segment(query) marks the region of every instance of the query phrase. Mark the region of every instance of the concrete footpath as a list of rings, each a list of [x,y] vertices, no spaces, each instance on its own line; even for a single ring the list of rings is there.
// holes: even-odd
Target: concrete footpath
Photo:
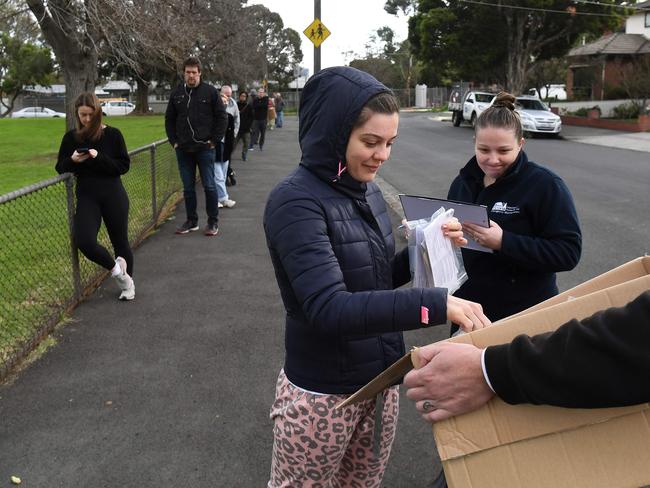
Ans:
[[[165,224],[135,251],[136,301],[126,303],[117,301],[117,286],[110,279],[74,311],[69,321],[55,332],[57,344],[0,389],[0,488],[11,486],[10,476],[19,476],[24,487],[264,487],[268,478],[272,443],[272,424],[268,417],[277,375],[283,363],[283,309],[267,250],[261,222],[266,197],[271,188],[299,162],[296,117],[288,117],[284,128],[268,132],[264,152],[251,152],[248,163],[234,159],[238,185],[229,189],[237,207],[220,211],[219,236],[210,238],[196,232],[183,236],[174,235],[174,228],[184,220],[184,206],[178,207],[175,220]],[[422,422],[409,401],[403,398],[399,431],[384,487],[424,487],[439,470],[430,426]],[[446,337],[447,327],[440,327],[439,337],[410,335],[409,339],[419,344]],[[205,225],[205,213],[200,211],[200,224]]]

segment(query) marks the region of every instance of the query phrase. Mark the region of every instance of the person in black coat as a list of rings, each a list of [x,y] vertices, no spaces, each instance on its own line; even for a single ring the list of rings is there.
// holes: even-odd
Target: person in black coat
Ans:
[[[421,360],[420,368],[409,372],[405,379],[408,397],[415,402],[424,419],[433,422],[478,409],[496,395],[509,404],[543,404],[571,408],[595,408],[620,407],[650,402],[650,291],[646,291],[625,306],[606,309],[583,320],[571,320],[554,331],[534,336],[520,335],[507,344],[492,346],[482,350],[470,344],[439,343],[419,348],[416,353]]]
[[[249,148],[252,151],[257,143],[261,152],[265,142],[265,136],[267,125],[269,98],[264,89],[260,88],[258,91],[258,96],[254,98],[252,102],[253,114],[252,137]]]
[[[248,93],[244,91],[239,94],[239,99],[237,103],[240,115],[240,127],[234,143],[235,148],[241,139],[242,143],[242,152],[241,154],[243,162],[247,160],[248,149],[250,144],[251,130],[253,122],[253,110],[252,105],[248,100]]]
[[[381,165],[388,159],[398,131],[398,104],[393,94],[372,76],[348,66],[324,69],[308,80],[302,95],[299,116],[299,136],[302,155],[299,166],[270,192],[264,214],[264,226],[268,246],[286,312],[284,368],[279,375],[271,417],[274,421],[274,447],[269,487],[302,486],[318,481],[324,485],[349,486],[357,482],[369,487],[380,485],[394,436],[398,411],[398,386],[392,386],[373,399],[338,410],[334,406],[395,362],[405,353],[402,331],[460,320],[465,331],[488,325],[479,305],[449,296],[446,289],[398,288],[410,280],[408,248],[396,254],[390,218],[380,190],[373,181]],[[457,221],[445,224],[445,233],[458,244],[464,243]]]
[[[215,157],[214,166],[215,184],[217,192],[219,208],[231,208],[235,206],[236,202],[230,198],[227,188],[230,177],[229,173],[230,167],[230,160],[234,142],[234,134],[235,120],[232,114],[227,112],[228,122],[225,134],[224,139],[215,145]],[[221,94],[224,104],[227,104],[227,95]]]
[[[447,199],[487,206],[490,220],[489,229],[463,221],[463,228],[468,236],[494,252],[489,253],[463,248],[462,253],[468,280],[455,292],[456,296],[481,303],[486,315],[493,321],[517,313],[557,294],[556,272],[571,270],[577,265],[581,254],[581,232],[575,207],[569,190],[561,178],[551,171],[529,160],[523,149],[524,140],[519,114],[515,112],[514,97],[502,91],[490,107],[478,117],[475,132],[475,155],[466,165],[452,184]]]
[[[196,189],[196,171],[198,166],[205,195],[205,204],[208,221],[204,231],[205,236],[216,236],[218,232],[218,211],[217,190],[214,183],[215,179],[215,147],[223,139],[228,121],[226,110],[218,91],[215,87],[201,81],[201,63],[197,58],[189,57],[183,64],[184,83],[172,91],[165,115],[165,128],[170,143],[175,150],[180,175],[182,180],[186,217],[185,222],[176,229],[176,234],[188,234],[199,229],[198,222]]]

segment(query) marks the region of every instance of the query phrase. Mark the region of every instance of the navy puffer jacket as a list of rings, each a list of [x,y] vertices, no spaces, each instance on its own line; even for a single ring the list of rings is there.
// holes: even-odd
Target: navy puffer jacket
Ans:
[[[304,389],[331,394],[352,393],[401,357],[405,349],[401,331],[427,326],[421,323],[421,306],[429,309],[429,325],[444,323],[446,319],[446,289],[394,289],[410,280],[407,250],[395,255],[395,244],[385,203],[377,185],[360,183],[343,172],[339,177],[339,167],[345,167],[345,150],[352,127],[362,108],[371,97],[388,89],[369,75],[353,68],[327,68],[311,78],[304,89],[301,101],[299,135],[302,154],[301,165],[273,189],[268,200],[263,220],[267,241],[286,312],[286,356],[284,369],[289,381]]]

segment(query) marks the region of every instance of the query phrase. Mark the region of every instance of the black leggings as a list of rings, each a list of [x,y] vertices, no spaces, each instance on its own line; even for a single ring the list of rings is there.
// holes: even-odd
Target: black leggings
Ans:
[[[74,237],[79,250],[90,260],[109,270],[115,266],[115,259],[104,247],[97,242],[97,236],[103,219],[116,256],[124,257],[127,264],[127,272],[133,277],[133,256],[128,239],[128,218],[129,202],[127,194],[119,178],[79,178],[77,182],[77,204],[74,222]]]

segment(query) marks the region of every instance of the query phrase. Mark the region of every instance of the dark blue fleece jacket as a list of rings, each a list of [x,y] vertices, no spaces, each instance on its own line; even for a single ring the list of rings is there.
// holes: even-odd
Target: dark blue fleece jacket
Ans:
[[[549,170],[529,160],[522,149],[517,160],[496,182],[486,188],[482,185],[484,175],[474,156],[466,165],[452,184],[448,195],[448,199],[479,204],[487,206],[490,219],[503,228],[502,249],[492,254],[463,249],[463,258],[469,279],[454,295],[481,303],[487,316],[494,321],[523,310],[557,294],[556,272],[572,270],[577,264],[581,254],[581,230],[571,194],[561,178]]]
[[[338,169],[345,167],[345,151],[352,127],[362,108],[371,97],[388,89],[369,75],[353,68],[336,67],[323,70],[308,80],[301,98],[299,134],[302,158],[299,166],[271,191],[264,214],[264,225],[268,246],[286,311],[285,349],[285,373],[291,382],[304,389],[331,394],[352,393],[401,357],[405,351],[401,330],[421,328],[421,306],[429,308],[429,325],[444,323],[446,319],[446,289],[394,289],[410,280],[407,251],[396,254],[389,216],[382,195],[376,184],[358,182]]]

